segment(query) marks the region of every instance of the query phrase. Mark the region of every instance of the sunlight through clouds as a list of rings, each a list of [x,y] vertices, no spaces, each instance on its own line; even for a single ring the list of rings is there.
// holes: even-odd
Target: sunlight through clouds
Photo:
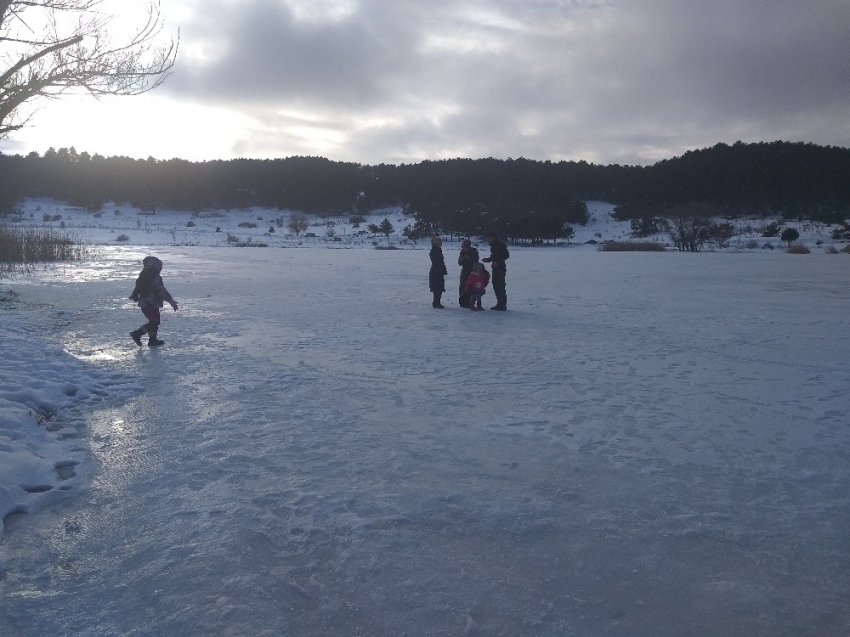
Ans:
[[[24,152],[71,145],[91,153],[217,159],[327,153],[330,159],[367,163],[410,162],[454,156],[586,160],[601,163],[645,164],[718,143],[784,140],[850,147],[850,85],[847,81],[846,42],[850,40],[850,2],[834,0],[806,4],[782,3],[770,9],[752,2],[683,3],[670,0],[473,0],[469,2],[396,0],[172,0],[162,6],[167,32],[180,35],[180,50],[174,72],[152,97],[78,105],[76,101],[44,102],[28,128],[0,143],[1,152]],[[102,6],[120,12],[117,24],[131,24],[130,2],[110,0]]]
[[[98,153],[105,156],[122,155],[140,158],[154,157],[158,159],[182,158],[192,160],[201,160],[220,155],[222,147],[235,142],[241,132],[253,123],[248,116],[209,106],[176,102],[149,94],[131,98],[107,98],[96,100],[83,96],[68,96],[59,101],[53,101],[34,116],[35,125],[25,129],[8,141],[8,152],[25,154],[33,145],[41,154],[48,148],[74,147],[80,152]]]
[[[297,21],[308,22],[334,22],[343,20],[355,14],[359,6],[358,0],[283,0],[284,4],[288,7]]]

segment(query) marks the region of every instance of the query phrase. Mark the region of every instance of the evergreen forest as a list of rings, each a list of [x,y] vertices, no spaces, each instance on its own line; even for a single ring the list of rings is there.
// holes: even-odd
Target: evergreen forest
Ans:
[[[514,240],[537,241],[570,237],[572,225],[587,222],[586,200],[601,200],[616,204],[616,215],[623,219],[663,219],[689,208],[733,218],[745,215],[774,216],[839,223],[850,217],[850,149],[779,141],[768,143],[719,144],[647,166],[596,165],[581,161],[539,161],[527,159],[455,159],[396,165],[363,165],[310,156],[270,160],[240,159],[198,162],[99,156],[64,148],[25,156],[0,154],[0,213],[10,212],[22,197],[48,197],[94,211],[107,202],[132,205],[144,210],[169,209],[185,210],[267,208],[327,215],[351,215],[399,205],[416,220],[410,234],[423,237],[436,232],[478,236],[489,229]]]

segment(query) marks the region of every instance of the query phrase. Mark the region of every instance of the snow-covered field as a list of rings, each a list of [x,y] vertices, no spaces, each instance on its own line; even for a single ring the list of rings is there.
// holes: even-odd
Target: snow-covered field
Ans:
[[[338,248],[370,248],[390,245],[398,249],[430,248],[428,240],[408,241],[402,234],[405,227],[414,223],[414,218],[405,215],[401,209],[374,211],[366,222],[354,226],[347,216],[326,216],[308,215],[310,227],[297,237],[286,228],[291,212],[265,209],[237,210],[207,210],[197,213],[173,210],[160,210],[150,214],[126,205],[107,204],[95,214],[48,199],[30,199],[22,202],[18,213],[10,217],[16,226],[48,228],[67,233],[81,242],[89,244],[151,246],[235,246],[242,244],[289,248],[317,247]],[[764,238],[763,231],[770,223],[798,230],[800,237],[797,243],[821,253],[830,248],[843,249],[849,241],[832,239],[832,230],[838,227],[816,222],[755,218],[730,220],[737,233],[726,250],[741,251],[780,249],[787,246],[778,236]],[[606,241],[632,241],[629,222],[616,221],[609,216],[615,207],[609,203],[592,201],[587,203],[590,219],[589,224],[572,226],[576,234],[567,242],[570,249],[596,250],[596,244]],[[379,223],[385,218],[390,221],[395,231],[388,237],[373,235],[366,226]],[[659,242],[671,246],[669,236],[664,232],[641,241]],[[451,243],[460,237],[445,237]],[[718,217],[717,222],[730,221]]]
[[[591,249],[513,249],[508,272],[509,312],[471,313],[455,305],[457,245],[447,243],[447,309],[431,310],[424,250],[372,250],[372,239],[302,241],[259,235],[269,249],[233,248],[215,235],[236,233],[243,215],[229,213],[185,241],[172,235],[178,212],[161,226],[132,229],[140,215],[111,215],[109,222],[129,217],[128,225],[85,228],[70,213],[48,211],[99,246],[97,260],[1,281],[0,386],[0,511],[6,525],[0,549],[0,635],[387,635],[846,636],[850,630],[850,291],[850,257],[815,252],[799,255],[767,250],[678,253],[601,253]],[[181,307],[163,314],[164,349],[137,348],[126,334],[143,320],[128,298],[143,255],[153,252],[165,261],[164,280]],[[598,203],[587,237],[619,238],[629,227],[609,220]],[[335,251],[303,247],[360,247]]]

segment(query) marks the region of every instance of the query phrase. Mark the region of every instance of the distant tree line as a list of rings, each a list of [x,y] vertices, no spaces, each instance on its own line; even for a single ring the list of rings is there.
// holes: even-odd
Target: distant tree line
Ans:
[[[813,220],[828,223],[840,223],[850,215],[850,149],[801,143],[780,142],[749,144],[739,142],[731,146],[722,143],[707,149],[688,152],[677,158],[661,161],[652,166],[628,171],[626,177],[617,185],[618,193],[609,201],[618,204],[617,214],[620,219],[648,218],[668,215],[670,210],[696,204],[708,206],[714,214],[735,218],[745,215],[772,216]]]
[[[839,223],[850,216],[850,149],[785,142],[738,144],[721,144],[645,167],[527,160],[457,159],[397,165],[363,165],[310,156],[268,160],[243,159],[200,162],[99,156],[70,149],[50,149],[43,155],[0,155],[0,212],[11,210],[22,197],[49,197],[95,211],[108,201],[152,211],[161,208],[197,211],[214,208],[239,209],[258,207],[333,215],[361,215],[371,210],[401,205],[415,220],[403,233],[412,238],[434,234],[479,235],[490,229],[516,242],[541,242],[570,237],[573,225],[588,221],[587,200],[603,200],[616,204],[615,215],[649,227],[681,214],[682,209],[698,209],[700,215],[779,215]]]

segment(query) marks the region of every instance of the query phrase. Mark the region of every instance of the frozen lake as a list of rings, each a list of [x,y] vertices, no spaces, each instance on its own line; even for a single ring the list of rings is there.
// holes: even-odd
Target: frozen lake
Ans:
[[[144,321],[127,298],[143,254],[138,248],[106,249],[101,263],[13,284],[24,303],[43,304],[38,318],[72,356],[105,372],[136,377],[144,389],[125,403],[92,411],[83,430],[91,461],[79,467],[85,482],[52,507],[6,519],[1,635],[172,636],[393,635],[846,637],[850,629],[850,260],[842,255],[622,253],[513,249],[508,272],[509,313],[473,313],[456,307],[456,248],[443,246],[449,268],[444,310],[431,310],[425,251],[164,248],[154,251],[165,263],[163,279],[182,309],[163,313],[161,350],[136,349],[126,333]]]

